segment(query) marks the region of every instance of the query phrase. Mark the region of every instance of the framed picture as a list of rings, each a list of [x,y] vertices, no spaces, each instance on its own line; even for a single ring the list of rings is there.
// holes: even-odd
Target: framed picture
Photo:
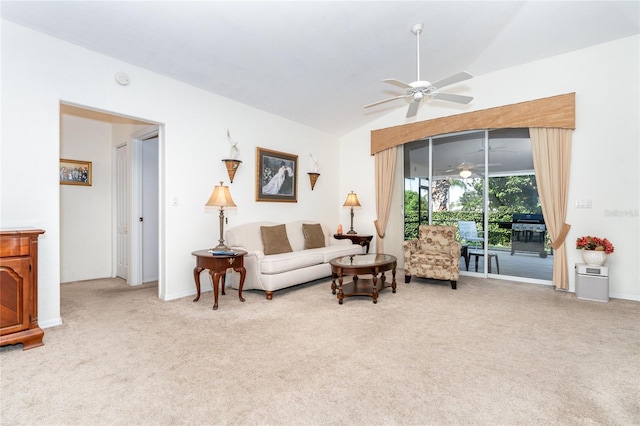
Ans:
[[[256,201],[293,202],[297,202],[297,164],[298,156],[280,152],[265,149],[257,147],[256,150]]]
[[[92,163],[88,161],[83,161],[64,159],[60,159],[59,174],[60,184],[71,185],[77,185],[92,186]]]

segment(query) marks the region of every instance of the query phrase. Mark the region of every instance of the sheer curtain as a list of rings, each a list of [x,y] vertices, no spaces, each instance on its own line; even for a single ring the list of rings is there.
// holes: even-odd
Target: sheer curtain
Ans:
[[[384,253],[384,239],[390,211],[396,160],[397,147],[393,147],[375,154],[375,178],[376,200],[376,214],[377,218],[374,222],[376,230],[376,254]]]
[[[572,130],[557,128],[530,128],[530,135],[535,173],[542,210],[554,253],[553,277],[552,281],[555,288],[568,289],[569,284],[567,254],[565,241],[570,225],[565,222],[566,218],[568,198],[571,152]]]

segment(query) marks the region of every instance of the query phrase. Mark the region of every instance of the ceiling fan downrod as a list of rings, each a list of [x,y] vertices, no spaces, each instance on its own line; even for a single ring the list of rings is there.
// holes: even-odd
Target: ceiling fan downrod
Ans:
[[[417,23],[412,26],[411,31],[416,37],[416,56],[417,60],[416,67],[416,81],[420,81],[420,45],[419,41],[420,39],[420,35],[424,27],[423,23]]]

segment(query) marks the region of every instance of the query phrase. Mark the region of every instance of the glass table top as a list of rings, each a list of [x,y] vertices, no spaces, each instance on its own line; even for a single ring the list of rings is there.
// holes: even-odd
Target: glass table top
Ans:
[[[358,255],[352,255],[344,256],[330,260],[330,264],[334,266],[373,266],[385,264],[390,263],[396,261],[396,257],[391,255],[385,254],[362,254]]]

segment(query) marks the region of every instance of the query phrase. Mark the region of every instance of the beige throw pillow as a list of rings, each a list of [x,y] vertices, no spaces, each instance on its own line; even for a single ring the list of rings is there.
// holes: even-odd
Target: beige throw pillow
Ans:
[[[287,236],[285,225],[270,226],[262,226],[260,227],[263,243],[265,255],[285,253],[288,252],[293,252]]]
[[[321,224],[302,224],[305,243],[304,248],[307,249],[318,248],[325,247],[325,237],[322,228]]]

